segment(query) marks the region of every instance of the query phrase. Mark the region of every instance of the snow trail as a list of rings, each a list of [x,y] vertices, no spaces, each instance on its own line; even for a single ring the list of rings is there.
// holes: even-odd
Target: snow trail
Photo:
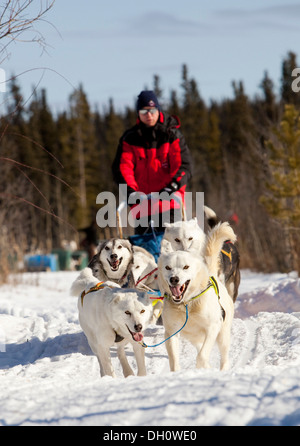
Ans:
[[[123,378],[116,351],[112,348],[112,360],[118,377],[114,379],[108,377],[100,378],[98,362],[92,353],[78,323],[77,300],[68,294],[71,283],[78,273],[69,272],[24,274],[16,285],[4,285],[0,287],[0,411],[0,425],[76,425],[133,426],[262,425],[300,425],[300,388],[299,379],[300,357],[300,304],[299,279],[293,275],[279,274],[264,275],[243,271],[240,295],[237,302],[230,349],[231,369],[227,372],[219,372],[219,354],[216,346],[213,351],[210,370],[199,370],[195,369],[196,351],[186,340],[181,340],[180,349],[181,372],[170,373],[165,345],[146,349],[147,376]],[[151,325],[146,331],[145,340],[147,344],[156,344],[163,339],[164,327]],[[128,348],[128,356],[132,369],[137,372],[132,350]]]

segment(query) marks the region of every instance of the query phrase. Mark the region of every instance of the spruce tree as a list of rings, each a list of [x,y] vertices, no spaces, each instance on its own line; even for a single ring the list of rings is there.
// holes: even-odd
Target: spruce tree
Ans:
[[[271,216],[277,220],[285,231],[287,235],[291,258],[290,265],[293,268],[299,268],[297,257],[299,253],[298,243],[296,242],[298,235],[298,229],[300,225],[300,111],[292,104],[285,105],[284,114],[279,128],[273,130],[273,138],[268,141],[270,171],[268,180],[266,183],[266,193],[261,197],[261,201]]]
[[[96,198],[99,192],[99,183],[98,179],[100,166],[100,161],[95,136],[94,118],[86,95],[81,84],[78,89],[70,96],[70,115],[72,150],[72,160],[70,160],[74,168],[72,185],[79,195],[80,199],[76,203],[76,223],[81,227],[88,226],[95,217]]]
[[[263,120],[262,125],[266,126],[270,122],[275,123],[278,118],[279,113],[274,90],[274,83],[270,78],[267,72],[265,72],[264,77],[260,85],[260,87],[263,93],[263,96],[262,100],[258,101],[259,103],[258,111],[260,115],[259,119]]]
[[[262,200],[268,211],[272,216],[281,221],[288,226],[299,226],[300,222],[300,113],[293,104],[285,105],[284,114],[279,129],[274,129],[274,138],[268,141],[268,145],[270,157],[269,161],[270,165],[270,177],[266,185],[268,193]]]
[[[153,84],[153,90],[158,100],[159,101],[161,102],[163,95],[163,90],[162,90],[160,85],[161,81],[159,76],[158,75],[154,75]]]
[[[292,73],[295,68],[297,68],[297,61],[296,54],[290,51],[287,56],[283,61],[282,65],[281,88],[281,99],[284,104],[294,104],[298,108],[300,108],[300,96],[299,92],[294,92],[292,88],[292,83],[294,79],[292,76]]]
[[[180,116],[180,107],[179,102],[177,96],[177,92],[174,90],[172,90],[171,93],[170,101],[168,109],[169,113],[178,117]]]
[[[183,96],[180,117],[182,121],[182,130],[192,155],[194,167],[194,171],[192,181],[192,190],[204,192],[208,186],[208,178],[207,176],[208,172],[207,165],[205,161],[205,140],[208,134],[208,122],[207,109],[205,103],[201,97],[195,79],[190,79],[188,75],[188,69],[186,65],[183,65],[182,70],[182,82]]]
[[[104,161],[102,165],[106,169],[110,169],[114,159],[120,139],[125,130],[124,126],[124,122],[121,116],[116,113],[113,101],[114,100],[110,99],[108,112],[105,116],[104,120],[105,134],[105,139],[103,148],[104,152]],[[105,175],[105,190],[112,190],[117,193],[116,185],[112,183],[112,177]]]

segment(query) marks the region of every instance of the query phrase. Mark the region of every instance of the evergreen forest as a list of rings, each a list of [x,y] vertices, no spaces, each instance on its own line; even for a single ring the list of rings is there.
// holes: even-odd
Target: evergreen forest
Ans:
[[[204,192],[205,203],[216,211],[223,220],[230,220],[237,234],[242,267],[265,272],[300,270],[300,94],[291,87],[296,78],[291,75],[297,66],[296,55],[290,51],[282,61],[280,91],[275,91],[274,83],[267,72],[262,73],[262,79],[256,95],[249,98],[241,81],[232,81],[232,97],[207,103],[202,99],[197,80],[191,77],[186,65],[182,66],[182,79],[179,91],[175,90],[166,98],[158,75],[154,75],[152,86],[166,111],[179,117],[182,131],[192,154],[194,170],[192,180],[187,190],[194,192]],[[47,252],[62,245],[63,241],[79,240],[83,234],[77,231],[95,221],[99,207],[95,199],[101,191],[110,191],[117,195],[118,190],[112,179],[111,167],[120,137],[125,130],[135,124],[136,112],[133,106],[117,113],[112,98],[103,111],[91,108],[82,84],[70,95],[66,111],[55,114],[51,111],[45,90],[34,90],[30,98],[24,98],[17,79],[12,79],[5,100],[6,109],[0,119],[0,255],[4,266],[8,254],[19,259],[26,253]],[[115,235],[98,228],[99,239]]]

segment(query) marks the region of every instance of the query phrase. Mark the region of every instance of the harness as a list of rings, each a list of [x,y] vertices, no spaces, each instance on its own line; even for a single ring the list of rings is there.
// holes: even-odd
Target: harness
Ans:
[[[209,289],[213,287],[218,299],[221,309],[223,322],[225,319],[226,313],[220,302],[219,288],[217,283],[214,277],[210,276],[209,282],[207,287],[198,294],[190,299],[186,304],[184,304],[186,312],[186,318],[184,323],[180,329],[170,336],[159,343],[152,345],[148,345],[143,341],[139,342],[144,348],[151,347],[156,347],[162,344],[180,332],[184,328],[188,321],[188,304],[201,296],[206,293]],[[99,282],[94,286],[87,291],[84,290],[81,294],[81,303],[83,307],[83,302],[84,298],[88,293],[96,291],[103,288],[107,286],[104,282]],[[152,299],[149,295],[149,298],[153,300],[152,304],[154,307],[157,302],[166,298],[170,299],[169,295],[165,293],[163,297],[156,296],[156,293],[149,293],[153,295]],[[115,342],[119,342],[124,338],[116,333],[116,337]]]
[[[84,290],[81,294],[81,304],[83,307],[83,301],[85,296],[91,292],[97,291],[104,288],[108,286],[103,281],[96,284],[96,285],[92,287],[87,291]],[[152,300],[153,300],[152,304],[153,308],[159,301],[163,301],[164,297],[161,297],[159,292],[158,292],[153,291],[149,292],[149,299]]]
[[[232,253],[231,248],[229,248],[229,252],[225,251],[227,250],[221,249],[222,254],[226,255],[229,259],[231,264],[232,262]],[[224,243],[229,244],[233,245],[231,244],[233,243],[229,240]]]
[[[149,299],[153,301],[152,304],[153,308],[159,301],[163,301],[164,297],[161,296],[159,292],[160,291],[154,291],[152,290],[148,292],[149,296]],[[159,268],[154,268],[153,270],[148,273],[143,277],[140,277],[137,281],[135,285],[137,287],[138,284],[145,279],[155,273],[158,269]],[[163,309],[161,309],[157,317],[158,318],[160,317],[162,310]]]
[[[157,268],[154,269],[148,273],[143,277],[138,279],[138,280],[135,285],[137,286],[140,282],[153,274],[159,269]]]
[[[91,292],[98,291],[99,289],[103,289],[105,286],[109,286],[107,285],[105,285],[104,282],[100,282],[98,283],[87,291],[84,290],[81,294],[81,304],[83,307],[83,301],[85,296]]]
[[[95,285],[95,286],[91,288],[87,291],[83,291],[81,294],[81,304],[83,307],[83,301],[85,296],[91,292],[97,291],[106,287],[110,285],[106,285],[105,282],[100,282]],[[121,342],[124,338],[124,337],[120,335],[114,330],[115,332],[115,341],[116,343]]]
[[[225,319],[226,313],[220,302],[219,288],[217,283],[214,277],[210,275],[209,283],[207,287],[198,294],[190,299],[186,304],[184,304],[186,312],[186,318],[184,323],[181,328],[167,338],[160,342],[160,343],[152,345],[148,345],[143,341],[139,342],[144,348],[151,347],[156,347],[162,344],[180,332],[185,326],[187,324],[189,315],[188,314],[188,304],[194,300],[200,297],[204,294],[212,287],[213,287],[216,294],[221,308],[223,322]],[[163,298],[170,298],[169,295],[165,293]]]

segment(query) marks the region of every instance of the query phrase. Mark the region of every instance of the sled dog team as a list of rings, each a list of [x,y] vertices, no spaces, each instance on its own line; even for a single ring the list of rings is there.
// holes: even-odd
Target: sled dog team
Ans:
[[[196,368],[208,368],[210,356],[213,347],[216,342],[220,352],[220,370],[229,369],[229,353],[231,329],[234,312],[234,302],[237,296],[240,277],[239,272],[239,256],[235,245],[236,235],[228,222],[220,222],[214,211],[205,206],[205,212],[210,228],[206,235],[199,226],[196,219],[167,224],[161,246],[161,252],[156,265],[154,257],[142,248],[134,246],[126,239],[111,239],[100,244],[97,252],[87,268],[83,269],[71,287],[71,294],[78,297],[79,322],[99,363],[101,376],[116,376],[111,362],[110,347],[115,346],[125,377],[134,374],[128,362],[124,348],[128,342],[132,345],[137,365],[137,375],[146,375],[145,358],[146,345],[143,340],[143,333],[149,324],[156,322],[161,314],[165,331],[165,336],[161,343],[165,342],[171,371],[179,371],[179,340],[182,335],[196,348]],[[160,290],[159,297],[148,290]]]

